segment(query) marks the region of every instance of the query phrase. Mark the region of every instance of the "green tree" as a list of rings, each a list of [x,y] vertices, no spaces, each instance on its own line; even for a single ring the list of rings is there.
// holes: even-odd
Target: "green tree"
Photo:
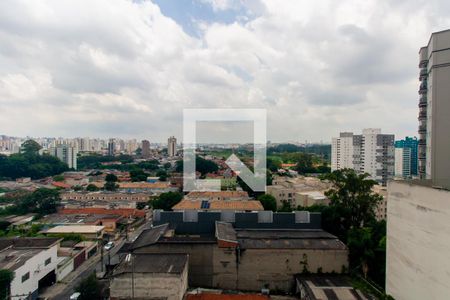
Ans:
[[[99,189],[96,185],[92,184],[89,184],[86,188],[86,191],[91,191],[89,192],[98,191]]]
[[[117,182],[118,180],[117,176],[113,174],[107,174],[105,178],[106,182]]]
[[[168,211],[172,210],[172,207],[181,201],[183,197],[183,194],[178,192],[166,192],[168,193],[163,193],[151,202],[151,206],[155,209],[162,209]]]
[[[79,285],[75,288],[75,291],[80,293],[78,300],[98,300],[102,299],[102,290],[99,282],[96,277],[95,273],[93,273],[81,281]]]
[[[5,300],[10,298],[10,285],[12,281],[14,278],[14,272],[11,271],[6,269],[0,269],[0,298],[1,300]]]
[[[112,181],[107,181],[104,185],[104,190],[109,191],[116,191],[119,187],[119,185]]]
[[[378,194],[373,192],[372,188],[376,183],[375,181],[368,179],[369,174],[357,174],[353,169],[337,170],[323,176],[322,178],[330,181],[334,186],[324,194],[330,199],[330,205],[336,209],[336,213],[340,216],[341,224],[339,224],[346,233],[351,228],[360,228],[365,226],[369,222],[374,220],[376,207],[383,198]]]
[[[372,238],[372,232],[370,228],[365,227],[363,228],[351,228],[348,233],[347,241],[347,245],[349,248],[349,257],[350,263],[352,263],[354,268],[360,265],[365,278],[366,278],[369,270],[369,261],[375,257],[374,247],[376,246]]]
[[[137,169],[130,171],[130,177],[133,182],[137,182],[146,181],[148,176],[147,172],[146,174],[142,169]]]
[[[257,198],[261,203],[264,208],[264,210],[270,210],[275,212],[277,209],[277,205],[276,200],[272,195],[266,194],[262,194],[264,195],[261,195]]]
[[[36,141],[29,139],[30,140],[26,140],[21,146],[21,152],[27,155],[37,155],[40,149],[42,148]]]
[[[168,177],[168,175],[166,171],[164,170],[159,170],[156,174],[156,176],[158,176],[160,181],[166,181]]]

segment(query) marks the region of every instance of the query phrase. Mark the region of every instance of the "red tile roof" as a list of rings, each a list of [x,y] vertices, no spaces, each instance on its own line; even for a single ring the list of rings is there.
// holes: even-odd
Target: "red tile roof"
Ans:
[[[64,214],[91,214],[114,215],[120,215],[126,217],[132,216],[141,217],[145,217],[146,213],[146,211],[129,208],[115,209],[97,208],[89,207],[87,208],[80,208],[74,209],[64,208],[59,211],[59,213]]]
[[[174,210],[183,210],[196,209],[201,210],[199,209],[206,210],[223,210],[246,211],[259,211],[264,210],[263,206],[259,201],[255,200],[209,200],[209,208],[202,208],[202,204],[203,200],[195,200],[185,199],[171,208]]]

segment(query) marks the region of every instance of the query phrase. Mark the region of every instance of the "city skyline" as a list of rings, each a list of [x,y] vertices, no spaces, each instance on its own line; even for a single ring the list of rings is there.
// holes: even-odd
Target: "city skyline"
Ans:
[[[381,128],[400,137],[416,135],[417,122],[417,48],[433,32],[450,27],[450,22],[446,16],[449,4],[443,0],[425,4],[420,1],[397,2],[353,1],[311,3],[258,1],[194,1],[176,5],[174,1],[146,1],[132,2],[116,0],[84,6],[74,1],[71,5],[62,5],[57,2],[26,3],[5,1],[0,4],[0,50],[0,104],[2,108],[0,127],[6,134],[16,136],[95,136],[145,139],[150,135],[154,141],[163,141],[170,135],[181,137],[183,108],[266,108],[268,112],[268,140],[276,142],[292,140],[326,141],[341,131],[357,131],[366,127]],[[23,18],[10,18],[12,10]],[[379,18],[384,20],[380,27]]]

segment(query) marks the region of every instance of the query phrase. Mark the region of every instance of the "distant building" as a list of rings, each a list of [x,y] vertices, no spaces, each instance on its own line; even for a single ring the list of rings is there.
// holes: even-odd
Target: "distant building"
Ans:
[[[77,149],[67,144],[59,144],[54,147],[50,148],[49,154],[53,156],[55,156],[63,162],[67,164],[69,168],[77,169]]]
[[[398,178],[411,178],[412,174],[411,169],[411,148],[395,148],[395,177]]]
[[[57,238],[0,238],[0,269],[6,269],[14,272],[14,278],[10,286],[10,299],[17,299],[21,300],[30,299],[34,300],[38,298],[38,289],[51,285],[56,282],[57,253],[61,239]]]
[[[176,156],[177,152],[176,149],[176,145],[177,141],[175,137],[174,136],[170,136],[168,140],[168,155],[169,157],[173,157]]]
[[[188,285],[188,255],[184,254],[161,254],[138,253],[134,254],[129,254],[124,257],[114,270],[110,282],[110,300],[138,299],[145,300],[161,299],[172,300],[182,300],[187,289]]]
[[[150,156],[150,142],[147,140],[143,140],[142,143],[142,157],[145,158],[149,158]]]
[[[415,137],[407,137],[403,140],[395,141],[395,176],[398,177],[408,178],[418,176],[418,139]]]
[[[113,156],[115,155],[115,151],[116,145],[115,139],[109,139],[108,146],[108,154],[109,156]]]
[[[361,135],[355,135],[350,132],[346,132],[340,133],[340,137],[332,139],[332,162],[331,167],[332,171],[340,169],[349,168],[353,169],[359,173],[366,173],[370,174],[371,178],[377,181],[385,187],[388,180],[394,177],[394,161],[395,157],[394,148],[394,134],[381,134],[381,129],[364,129]]]

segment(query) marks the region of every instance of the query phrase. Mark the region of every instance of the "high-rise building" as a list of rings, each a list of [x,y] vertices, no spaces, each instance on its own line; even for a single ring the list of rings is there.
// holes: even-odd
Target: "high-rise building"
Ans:
[[[176,143],[177,141],[175,137],[174,136],[170,136],[168,140],[168,156],[171,157],[175,156],[177,152],[176,151]]]
[[[150,142],[147,140],[143,140],[142,143],[142,157],[146,158],[150,157]]]
[[[391,181],[388,188],[387,223],[386,292],[398,300],[433,299],[448,299],[450,294],[450,257],[448,253],[450,242],[448,235],[450,227],[450,136],[447,131],[450,126],[450,29],[432,34],[427,46],[420,49],[420,66],[419,137],[419,172],[421,180],[413,180],[409,181],[401,180]]]
[[[397,148],[396,146],[395,151],[395,177],[398,178],[405,178],[403,179],[411,178],[411,148]]]
[[[395,176],[398,177],[409,178],[414,177],[418,175],[418,139],[415,137],[406,137],[405,139],[396,141],[395,144],[395,163],[396,167]],[[399,172],[402,168],[403,172]]]
[[[110,156],[114,156],[115,154],[115,148],[116,146],[115,139],[111,139],[113,138],[109,139],[108,146],[108,155]]]
[[[340,137],[332,139],[332,161],[331,168],[334,170],[349,168],[353,169],[359,173],[366,173],[370,174],[371,178],[379,182],[381,185],[386,186],[388,180],[394,177],[394,135],[390,134],[381,134],[381,129],[364,129],[361,135],[355,135],[350,132],[346,132],[340,133]]]
[[[50,154],[51,155],[56,157],[67,164],[69,168],[77,169],[77,154],[78,152],[76,148],[77,147],[73,147],[67,144],[60,144],[53,147],[51,147],[49,152]]]
[[[419,170],[421,178],[432,179],[434,186],[450,187],[450,135],[448,131],[450,127],[450,120],[449,116],[450,108],[450,30],[446,30],[439,32],[433,33],[427,46],[421,48],[419,52],[420,59],[419,64],[420,71],[419,75],[420,83],[419,92],[420,96],[419,105]]]

